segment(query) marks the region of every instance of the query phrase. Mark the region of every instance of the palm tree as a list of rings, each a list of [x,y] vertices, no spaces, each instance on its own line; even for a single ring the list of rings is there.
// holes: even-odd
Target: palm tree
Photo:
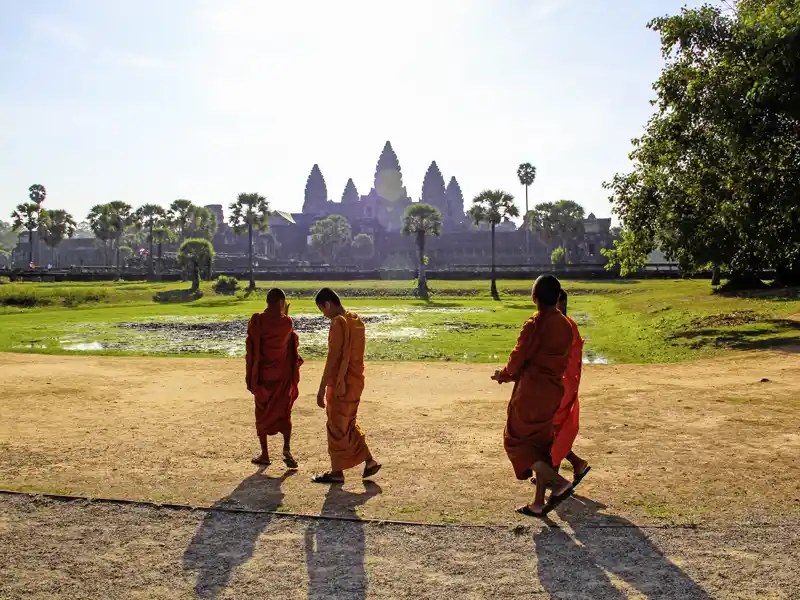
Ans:
[[[230,204],[230,224],[238,235],[248,232],[249,276],[249,290],[255,289],[253,266],[253,233],[254,229],[264,232],[268,230],[268,223],[270,214],[268,202],[265,197],[257,193],[240,193],[236,201]]]
[[[37,205],[39,208],[40,216],[39,214],[40,221],[42,217],[41,213],[42,209],[42,205],[46,199],[46,190],[44,186],[40,184],[34,184],[29,187],[29,201]],[[41,262],[41,235],[37,238],[36,249],[36,253],[35,257],[37,263]],[[33,258],[29,261],[33,263]]]
[[[440,210],[428,204],[418,203],[407,206],[403,219],[402,234],[408,236],[415,236],[419,262],[418,293],[424,299],[428,299],[429,293],[425,271],[425,236],[441,236],[442,220]]]
[[[113,221],[110,208],[108,204],[99,204],[92,207],[87,216],[87,220],[92,231],[97,240],[101,242],[103,246],[104,263],[107,267],[109,262],[108,251],[108,245],[114,238],[114,232]]]
[[[149,253],[148,268],[148,275],[151,279],[154,273],[153,262],[154,236],[154,230],[158,227],[162,226],[166,219],[167,213],[165,209],[159,205],[153,204],[145,204],[138,209],[134,216],[134,221],[138,229],[145,229],[147,232],[147,237]]]
[[[33,232],[39,228],[40,224],[40,215],[41,209],[38,203],[30,202],[19,204],[11,214],[12,222],[12,231],[17,231],[24,228],[28,233],[29,241],[29,265],[33,263]]]
[[[59,266],[58,246],[65,240],[73,237],[77,229],[77,225],[72,215],[64,210],[57,209],[55,210],[42,211],[42,215],[40,231],[42,232],[42,239],[53,251],[55,255],[55,267]]]
[[[200,275],[201,269],[206,269],[210,272],[209,264],[210,265],[215,253],[212,245],[208,240],[197,238],[191,238],[184,241],[181,246],[178,253],[178,262],[190,271],[192,279],[192,284],[191,291],[195,292],[199,289],[200,283]]]
[[[162,250],[164,244],[175,242],[176,237],[173,231],[167,227],[159,227],[154,229],[152,234],[154,243],[156,244],[157,250],[156,259],[157,257],[157,271],[160,277],[162,270]]]
[[[190,200],[182,199],[177,199],[170,204],[169,217],[172,229],[176,234],[179,242],[184,241],[191,219],[191,213],[194,206]]]
[[[519,211],[515,204],[513,195],[501,190],[484,190],[473,199],[473,205],[468,214],[476,225],[484,222],[490,224],[491,236],[491,295],[495,300],[499,300],[496,283],[495,254],[495,227],[506,218],[519,217]]]
[[[211,240],[218,230],[217,216],[206,207],[192,206],[189,211],[184,233],[187,237],[202,238]]]
[[[121,245],[121,241],[127,227],[133,224],[132,206],[122,201],[113,201],[107,204],[111,221],[114,245],[116,250],[116,266],[118,278],[121,278],[121,256],[120,251]]]
[[[528,192],[528,188],[534,183],[536,176],[536,168],[530,163],[523,163],[518,166],[517,175],[521,185],[525,186],[525,217],[526,247],[526,260],[530,260],[530,228],[527,222],[529,213]]]

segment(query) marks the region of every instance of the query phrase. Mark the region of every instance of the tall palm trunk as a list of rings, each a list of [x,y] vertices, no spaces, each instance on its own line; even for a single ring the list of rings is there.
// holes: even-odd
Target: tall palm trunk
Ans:
[[[159,242],[157,245],[157,268],[159,277],[159,279],[162,272],[162,252],[163,242]]]
[[[249,247],[249,289],[255,289],[254,273],[253,264],[253,226],[251,222],[248,227]]]
[[[196,293],[199,289],[200,285],[200,266],[197,262],[193,262],[191,266],[192,278],[192,284],[191,291]]]
[[[496,279],[495,256],[495,223],[491,222],[491,294],[493,299],[499,300],[499,295],[497,290]]]
[[[425,269],[425,231],[417,231],[417,244],[419,264],[418,291],[421,298],[428,299],[428,292],[427,279]]]
[[[30,266],[33,262],[33,229],[29,230],[29,258],[28,265],[30,268]]]
[[[153,254],[153,248],[154,244],[153,237],[153,225],[151,222],[149,229],[149,235],[148,239],[149,245],[148,268],[148,277],[152,279],[154,275]]]
[[[525,227],[526,243],[526,262],[530,262],[530,232],[529,213],[528,190],[529,187],[526,183],[525,188],[525,216],[523,220],[523,226]]]
[[[117,274],[117,278],[121,280],[121,236],[118,236],[115,241],[116,246],[115,249],[115,257]]]

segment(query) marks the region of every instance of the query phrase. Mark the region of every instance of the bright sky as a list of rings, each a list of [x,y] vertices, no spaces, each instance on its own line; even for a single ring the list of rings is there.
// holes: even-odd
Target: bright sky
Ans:
[[[426,168],[436,159],[446,180],[456,175],[467,201],[484,188],[502,188],[514,194],[523,209],[525,193],[516,180],[517,164],[528,161],[537,166],[538,177],[531,191],[531,203],[571,198],[602,217],[611,213],[602,182],[628,167],[629,140],[639,134],[651,112],[652,85],[662,66],[657,35],[644,27],[651,17],[676,12],[687,0],[227,0],[0,0],[0,218],[7,219],[15,204],[27,200],[27,187],[38,182],[48,189],[47,207],[65,208],[82,220],[92,205],[118,199],[137,204],[187,198],[198,204],[231,203],[239,192],[262,192],[277,210],[300,211],[307,174],[315,162],[321,166],[331,200],[340,200],[347,178],[352,176],[361,194],[369,193],[377,159],[387,138],[398,153],[409,195],[417,200]]]

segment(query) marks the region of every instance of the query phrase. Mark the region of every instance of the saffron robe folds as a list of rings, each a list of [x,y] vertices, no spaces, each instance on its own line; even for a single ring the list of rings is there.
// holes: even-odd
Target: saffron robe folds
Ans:
[[[365,327],[359,316],[349,311],[331,320],[328,344],[328,354],[324,375],[326,391],[327,437],[332,471],[340,471],[354,467],[366,461],[370,455],[364,433],[357,421],[357,413],[364,386]]]
[[[582,353],[584,342],[576,324],[571,318],[567,317],[572,329],[572,347],[566,372],[563,377],[563,382],[565,391],[559,408],[553,420],[554,438],[551,453],[553,466],[557,468],[571,450],[579,430],[579,403],[578,392],[582,370]]]
[[[255,415],[257,434],[261,436],[287,432],[291,427],[291,413],[293,405],[299,394],[298,387],[300,376],[300,366],[304,363],[299,354],[299,339],[293,328],[293,320],[275,309],[269,309],[253,315],[248,325],[246,348],[246,379],[247,389],[255,396]]]
[[[553,441],[553,419],[564,395],[563,375],[567,369],[573,337],[572,327],[567,319],[556,308],[547,308],[540,311],[525,323],[507,365],[501,373],[501,379],[516,381],[507,410],[507,421],[504,433],[504,446],[517,478],[522,480],[532,477],[532,465],[538,461],[551,462],[551,449]]]

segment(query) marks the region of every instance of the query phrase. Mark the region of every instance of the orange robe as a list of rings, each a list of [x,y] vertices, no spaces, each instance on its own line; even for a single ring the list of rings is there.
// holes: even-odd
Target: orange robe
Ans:
[[[553,420],[564,394],[563,376],[567,368],[572,344],[572,328],[566,318],[556,308],[548,308],[540,311],[525,323],[508,363],[501,373],[503,379],[516,381],[507,410],[507,422],[504,434],[504,446],[518,479],[523,480],[531,477],[533,463],[540,461],[550,462],[553,437]]]
[[[582,352],[584,341],[580,335],[577,325],[571,318],[567,317],[572,329],[572,346],[568,366],[563,378],[563,382],[565,390],[560,406],[553,420],[554,438],[551,454],[555,468],[564,460],[571,450],[579,430],[579,407],[578,390],[580,382],[582,369]]]
[[[364,433],[357,422],[357,412],[364,385],[365,326],[357,315],[350,311],[331,320],[328,344],[328,354],[324,375],[326,391],[327,437],[332,470],[337,471],[349,469],[366,461],[370,455],[366,442]]]
[[[280,314],[277,309],[268,308],[266,312],[253,314],[248,326],[246,348],[246,379],[247,389],[255,396],[255,420],[258,435],[273,435],[287,432],[291,426],[291,412],[294,401],[298,398],[299,368],[304,363],[299,354],[299,339],[293,328],[293,321],[289,316]]]

